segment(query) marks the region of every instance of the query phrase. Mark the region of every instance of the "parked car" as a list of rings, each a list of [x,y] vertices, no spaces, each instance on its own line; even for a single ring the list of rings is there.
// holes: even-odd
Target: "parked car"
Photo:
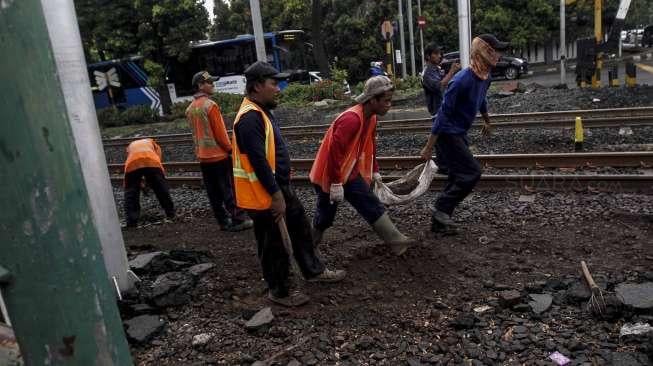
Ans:
[[[492,71],[493,78],[499,77],[503,77],[508,80],[517,79],[523,75],[528,73],[528,62],[525,60],[520,58],[509,56],[501,56],[496,66]],[[443,55],[441,66],[445,72],[448,72],[452,64],[460,61],[460,57],[459,52],[451,52]]]

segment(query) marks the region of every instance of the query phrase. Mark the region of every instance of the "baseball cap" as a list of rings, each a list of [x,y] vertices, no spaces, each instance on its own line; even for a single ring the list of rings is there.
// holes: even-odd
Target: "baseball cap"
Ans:
[[[208,71],[200,71],[193,76],[192,81],[192,85],[195,85],[209,81],[213,82],[218,80],[220,78],[215,76],[210,75]]]
[[[262,79],[268,79],[268,78],[280,80],[287,79],[290,75],[287,73],[281,73],[269,63],[261,61],[257,61],[248,67],[244,72],[247,81],[257,80]]]
[[[369,78],[365,83],[363,93],[356,97],[355,101],[360,104],[364,103],[374,97],[394,89],[394,86],[392,82],[389,78],[385,76],[380,75]]]
[[[490,34],[483,34],[478,36],[481,39],[491,46],[494,49],[500,51],[506,50],[508,48],[509,44],[508,42],[503,42],[498,40],[494,35]]]

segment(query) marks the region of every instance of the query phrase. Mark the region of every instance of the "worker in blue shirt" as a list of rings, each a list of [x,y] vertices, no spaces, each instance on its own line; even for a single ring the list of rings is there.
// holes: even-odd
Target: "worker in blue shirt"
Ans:
[[[484,34],[473,39],[470,57],[470,67],[466,68],[455,75],[446,89],[442,103],[433,121],[430,137],[421,151],[421,157],[427,161],[432,158],[433,148],[437,143],[439,157],[448,168],[448,182],[431,208],[432,214],[431,230],[435,232],[451,231],[456,225],[451,216],[455,208],[474,188],[481,176],[481,167],[470,151],[468,145],[467,133],[479,111],[484,118],[483,134],[488,135],[491,130],[490,120],[487,111],[486,95],[491,81],[491,70],[497,64],[502,51],[508,48],[508,43],[499,41],[494,35]]]
[[[453,63],[446,75],[440,66],[442,59],[442,51],[435,43],[431,43],[426,46],[424,53],[425,61],[425,66],[423,71],[421,80],[425,95],[425,99],[429,115],[434,118],[442,102],[442,95],[448,84],[453,77],[460,69],[460,65],[457,61]],[[439,174],[449,174],[445,162],[440,158],[441,154],[438,145],[435,145],[436,153],[436,161]]]

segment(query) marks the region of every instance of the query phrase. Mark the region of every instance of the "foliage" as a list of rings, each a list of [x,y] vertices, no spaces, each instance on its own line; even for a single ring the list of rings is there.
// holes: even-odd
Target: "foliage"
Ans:
[[[299,106],[326,99],[339,100],[346,100],[342,84],[332,80],[325,80],[309,85],[295,84],[291,84],[280,94],[280,104],[286,105]]]
[[[222,114],[231,116],[236,114],[243,100],[243,96],[241,95],[225,93],[216,93],[210,97],[219,105]]]
[[[149,85],[155,88],[161,88],[165,86],[164,79],[163,75],[165,71],[163,66],[160,64],[152,61],[147,58],[144,63],[144,69],[148,76],[149,74],[148,81]]]
[[[121,110],[113,107],[101,109],[97,111],[98,122],[101,127],[115,127],[136,124],[146,124],[156,122],[157,120],[156,116],[149,106],[143,105],[131,107]]]
[[[348,78],[348,72],[346,69],[342,69],[337,66],[335,62],[331,65],[330,70],[331,79],[336,83],[342,85]]]
[[[400,79],[394,79],[395,90],[408,90],[417,89],[421,90],[422,86],[420,77],[416,76],[407,76],[406,78]]]

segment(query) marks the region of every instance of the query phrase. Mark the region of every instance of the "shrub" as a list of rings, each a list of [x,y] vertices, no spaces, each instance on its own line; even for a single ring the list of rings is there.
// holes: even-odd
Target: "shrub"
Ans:
[[[157,121],[157,117],[154,111],[151,110],[149,106],[143,105],[131,107],[122,110],[112,107],[99,110],[97,112],[98,121],[101,127],[115,127],[136,124],[143,124],[152,123]]]
[[[210,98],[213,100],[219,105],[222,114],[231,116],[236,114],[241,104],[243,99],[243,95],[224,93],[216,93]]]
[[[398,78],[394,80],[396,90],[401,90],[420,89],[422,88],[421,81],[421,79],[417,76],[408,76],[400,80],[399,78]]]

